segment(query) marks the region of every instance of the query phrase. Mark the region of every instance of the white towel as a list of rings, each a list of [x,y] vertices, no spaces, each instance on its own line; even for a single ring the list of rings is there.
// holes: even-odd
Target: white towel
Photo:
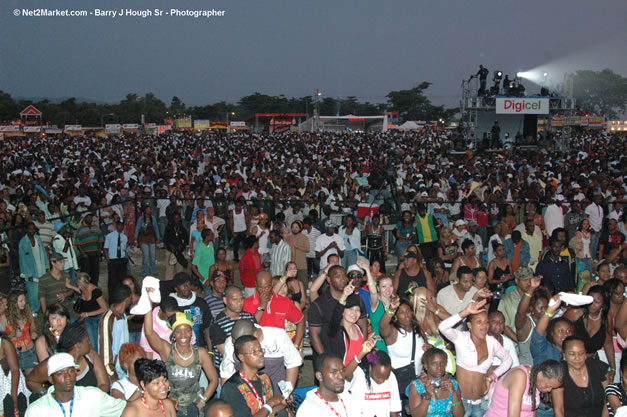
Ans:
[[[143,279],[142,286],[141,295],[139,300],[136,305],[131,308],[130,313],[136,315],[143,315],[151,311],[151,305],[150,300],[154,303],[160,303],[161,299],[159,288],[160,283],[159,279],[151,276],[147,276]],[[149,295],[146,288],[151,288],[155,290]]]
[[[588,295],[560,292],[559,294],[561,301],[569,305],[576,306],[581,306],[593,303],[593,297]]]

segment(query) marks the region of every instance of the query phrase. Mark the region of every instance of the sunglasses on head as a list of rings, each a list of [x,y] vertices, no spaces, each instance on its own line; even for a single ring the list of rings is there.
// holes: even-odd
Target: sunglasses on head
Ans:
[[[348,275],[348,278],[351,279],[362,278],[363,276],[363,274],[357,273],[352,273]]]

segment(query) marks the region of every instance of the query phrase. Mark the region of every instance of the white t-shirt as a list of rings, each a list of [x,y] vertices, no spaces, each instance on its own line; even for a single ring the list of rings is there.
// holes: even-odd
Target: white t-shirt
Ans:
[[[508,337],[502,334],[503,342],[503,347],[505,351],[509,354],[512,359],[513,363],[512,364],[512,368],[516,367],[520,365],[519,359],[516,347],[514,342]],[[493,360],[493,366],[498,366],[503,362],[499,358],[495,356]]]
[[[342,251],[344,251],[345,247],[343,238],[336,234],[329,236],[325,233],[317,237],[315,251],[322,251],[326,248],[334,241],[337,243],[337,247]],[[320,261],[320,269],[323,270],[327,265],[327,259],[329,255],[334,254],[338,255],[338,252],[336,248],[331,248],[321,256]]]
[[[371,389],[367,388],[365,375],[361,367],[357,367],[353,375],[353,378],[348,389],[355,401],[361,409],[361,414],[356,414],[365,417],[389,416],[391,412],[400,412],[402,408],[399,393],[397,381],[393,372],[391,372],[389,378],[381,384],[377,383],[370,377]]]
[[[337,417],[338,415],[341,417],[357,417],[361,416],[360,407],[353,398],[346,390],[348,384],[345,384],[345,391],[339,394],[340,401],[334,402],[328,402],[328,406],[316,393],[318,389],[313,389],[307,392],[305,399],[297,411],[296,417]]]
[[[264,352],[265,359],[276,358],[282,358],[286,369],[302,366],[302,359],[299,352],[295,347],[290,338],[284,330],[279,328],[255,325],[255,327],[263,329],[263,341],[261,341],[261,347]],[[224,356],[219,368],[220,377],[227,379],[231,377],[236,371],[234,359],[234,346],[230,335],[224,343]]]

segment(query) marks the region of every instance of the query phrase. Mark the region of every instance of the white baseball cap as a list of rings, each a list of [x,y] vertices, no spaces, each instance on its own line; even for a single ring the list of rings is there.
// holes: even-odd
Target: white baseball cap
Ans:
[[[74,361],[73,357],[67,353],[59,353],[52,355],[48,360],[47,365],[48,377],[59,371],[64,369],[71,367],[78,369],[79,367]]]

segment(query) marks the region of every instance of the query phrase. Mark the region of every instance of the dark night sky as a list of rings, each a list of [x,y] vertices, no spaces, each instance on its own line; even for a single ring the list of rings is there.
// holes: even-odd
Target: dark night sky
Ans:
[[[623,75],[627,75],[627,33],[624,28],[627,5],[626,0],[602,0],[598,2],[578,0],[371,1],[234,0],[228,1],[158,0],[94,1],[53,0],[4,0],[0,9],[0,89],[21,97],[77,97],[116,103],[130,92],[141,94],[151,91],[168,103],[173,95],[178,95],[187,105],[212,103],[221,100],[235,102],[240,97],[257,91],[273,95],[299,96],[310,95],[317,87],[327,96],[341,97],[356,96],[362,101],[383,102],[388,91],[409,88],[424,80],[434,82],[428,94],[436,104],[457,105],[461,92],[461,82],[482,63],[491,70],[500,69],[507,73],[537,68],[549,68],[553,77],[561,79],[561,72],[609,67]],[[163,8],[226,10],[226,16],[210,18],[139,17],[109,18],[83,17],[55,18],[15,17],[12,10],[37,7],[78,9]],[[538,88],[527,88],[532,94]]]

